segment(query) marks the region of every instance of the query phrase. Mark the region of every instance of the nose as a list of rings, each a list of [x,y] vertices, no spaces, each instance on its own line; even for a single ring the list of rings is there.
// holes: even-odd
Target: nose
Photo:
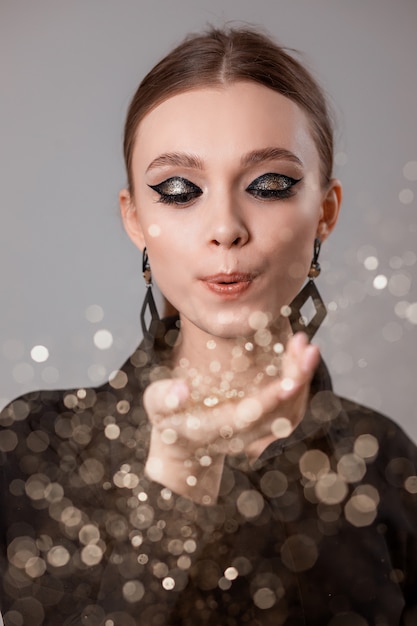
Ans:
[[[206,231],[209,243],[215,246],[222,246],[228,249],[234,247],[242,247],[249,241],[249,230],[244,216],[237,205],[223,198],[216,208],[211,207],[209,210],[210,216],[208,227]]]

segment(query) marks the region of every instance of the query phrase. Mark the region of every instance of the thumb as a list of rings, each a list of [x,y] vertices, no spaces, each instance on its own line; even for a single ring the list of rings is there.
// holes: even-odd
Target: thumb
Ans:
[[[144,396],[144,403],[145,409],[150,417],[164,417],[176,412],[185,403],[189,396],[189,389],[187,384],[184,380],[178,379],[166,379],[152,382],[145,391]]]

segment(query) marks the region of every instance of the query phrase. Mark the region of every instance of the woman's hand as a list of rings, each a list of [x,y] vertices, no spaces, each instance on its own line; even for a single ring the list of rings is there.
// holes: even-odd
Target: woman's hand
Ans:
[[[152,426],[150,449],[145,471],[149,476],[177,493],[187,496],[196,501],[208,504],[216,502],[225,455],[245,453],[250,461],[256,460],[267,446],[274,440],[288,436],[302,420],[306,409],[311,378],[319,361],[319,351],[317,347],[308,344],[307,337],[302,333],[298,333],[288,341],[283,360],[281,376],[276,378],[252,395],[239,400],[225,400],[212,407],[191,402],[188,384],[183,379],[163,380],[152,383],[145,392],[144,404]]]

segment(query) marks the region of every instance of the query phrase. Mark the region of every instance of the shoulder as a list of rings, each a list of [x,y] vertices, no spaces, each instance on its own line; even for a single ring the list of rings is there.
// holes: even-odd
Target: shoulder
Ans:
[[[0,450],[7,451],[7,430],[12,430],[17,433],[34,430],[56,431],[60,419],[70,418],[75,415],[96,415],[127,414],[133,404],[139,404],[143,389],[143,373],[146,369],[146,356],[139,346],[120,368],[115,371],[108,380],[98,387],[81,387],[51,390],[38,390],[27,393],[13,400],[0,411]]]
[[[358,436],[362,434],[369,433],[374,435],[380,440],[393,445],[411,445],[415,448],[415,445],[399,424],[393,419],[378,411],[350,400],[338,396],[343,410],[347,415],[352,426],[354,433]]]
[[[336,396],[342,409],[341,415],[345,417],[343,421],[347,428],[340,429],[349,435],[344,440],[345,444],[348,439],[353,452],[363,458],[369,467],[370,464],[383,475],[385,480],[393,486],[407,489],[411,480],[417,486],[417,447],[415,443],[395,421],[384,414],[352,401]],[[336,437],[339,437],[339,431],[335,423]]]

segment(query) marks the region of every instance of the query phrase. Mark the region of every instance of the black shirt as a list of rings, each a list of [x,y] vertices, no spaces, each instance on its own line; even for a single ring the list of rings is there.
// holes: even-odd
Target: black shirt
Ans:
[[[251,468],[243,457],[227,457],[218,502],[212,506],[199,505],[146,478],[144,471],[151,429],[141,403],[142,394],[165,349],[170,349],[175,323],[166,325],[167,346],[162,339],[151,355],[140,347],[111,381],[100,388],[33,392],[11,403],[1,414],[0,448],[2,452],[0,521],[1,541],[1,576],[0,605],[6,626],[203,626],[392,626],[417,624],[417,450],[401,429],[388,418],[334,395],[325,365],[321,362],[312,384],[309,408],[302,422],[292,434],[271,444]]]

